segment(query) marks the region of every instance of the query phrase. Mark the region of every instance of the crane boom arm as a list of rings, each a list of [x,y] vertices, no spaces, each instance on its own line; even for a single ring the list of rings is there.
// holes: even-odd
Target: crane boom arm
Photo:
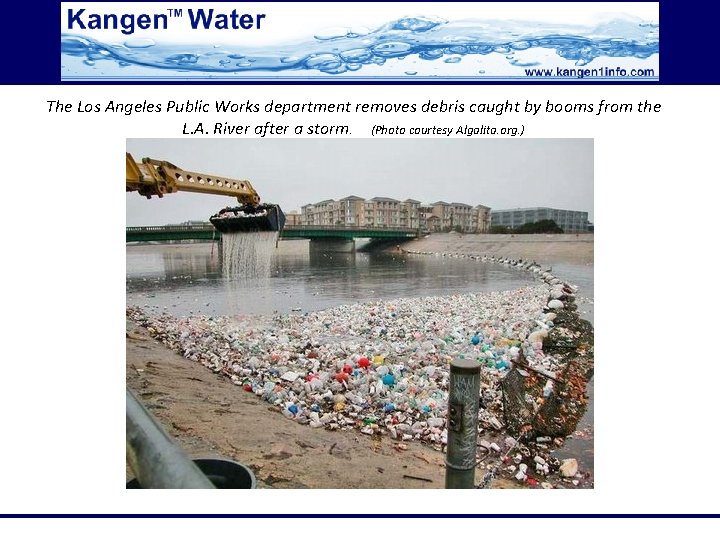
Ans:
[[[137,162],[130,153],[126,153],[126,192],[136,191],[150,199],[154,195],[161,197],[165,194],[180,191],[231,196],[235,197],[241,204],[259,205],[260,197],[249,181],[235,179],[183,170],[169,162],[144,157],[141,162]]]

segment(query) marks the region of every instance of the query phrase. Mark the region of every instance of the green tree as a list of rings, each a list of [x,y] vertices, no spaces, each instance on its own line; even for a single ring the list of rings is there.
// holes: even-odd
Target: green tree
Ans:
[[[512,231],[513,232],[519,234],[540,234],[544,233],[557,234],[561,234],[564,232],[562,228],[560,228],[554,220],[541,220],[536,222],[526,223]]]

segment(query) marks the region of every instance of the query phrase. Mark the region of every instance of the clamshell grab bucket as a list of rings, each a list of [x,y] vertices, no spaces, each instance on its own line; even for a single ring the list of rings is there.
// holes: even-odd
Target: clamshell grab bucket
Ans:
[[[283,229],[285,222],[285,216],[279,206],[271,204],[251,205],[247,204],[241,206],[225,208],[210,218],[210,221],[216,229],[222,233],[247,232],[280,231]]]

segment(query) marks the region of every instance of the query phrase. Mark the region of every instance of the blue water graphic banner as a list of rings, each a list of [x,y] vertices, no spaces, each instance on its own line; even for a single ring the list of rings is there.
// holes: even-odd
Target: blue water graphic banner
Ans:
[[[596,5],[592,2],[526,2],[518,5],[516,17],[486,17],[485,2],[456,2],[472,15],[450,17],[435,7],[441,3],[396,2],[391,5],[405,7],[379,21],[381,2],[364,9],[375,14],[375,24],[354,24],[356,17],[336,20],[340,31],[330,23],[314,27],[302,19],[294,21],[297,30],[306,30],[304,35],[282,35],[282,39],[254,43],[246,36],[273,33],[278,20],[287,18],[288,6],[298,6],[312,15],[330,5],[339,10],[366,5],[353,2],[303,3],[261,3],[266,15],[260,28],[234,31],[245,36],[240,43],[233,39],[205,40],[196,38],[214,29],[185,30],[180,41],[171,33],[179,21],[169,20],[167,36],[160,30],[148,38],[141,22],[133,33],[111,36],[91,28],[67,27],[67,4],[79,9],[86,5],[105,7],[110,13],[115,2],[62,2],[42,0],[29,4],[7,3],[2,25],[6,42],[22,46],[5,58],[5,69],[0,70],[0,84],[116,83],[120,82],[139,83],[156,82],[201,83],[304,82],[328,84],[339,82],[421,82],[571,84],[591,82],[629,84],[719,84],[720,76],[709,60],[715,48],[715,19],[706,6],[692,1],[635,2],[629,5],[653,6],[657,17],[638,16],[619,3],[613,18],[600,21],[567,21],[564,6]],[[169,2],[128,2],[121,4],[139,13],[152,12]],[[561,14],[557,21],[529,17],[525,6],[542,6],[549,15]],[[174,3],[175,9],[208,8],[217,4],[199,1]],[[253,13],[255,4],[241,3],[239,11]],[[662,20],[662,47],[659,40]],[[28,6],[36,15],[28,16]],[[419,21],[416,29],[409,21]],[[481,25],[493,23],[491,30]],[[33,32],[27,32],[31,20]]]
[[[531,22],[477,21],[448,22],[431,17],[412,17],[389,22],[378,29],[366,32],[349,29],[337,34],[315,35],[313,39],[291,45],[256,48],[228,45],[195,45],[158,43],[150,39],[129,39],[120,44],[105,43],[91,38],[67,34],[62,35],[63,79],[131,79],[136,77],[170,79],[206,78],[251,76],[257,78],[286,76],[304,78],[343,76],[442,78],[575,79],[606,79],[659,80],[659,24],[632,19],[616,19],[594,27],[585,27]]]
[[[541,19],[475,18],[485,13],[503,15],[520,14],[515,3],[419,4],[432,13],[382,20],[383,14],[399,13],[380,3],[354,4],[375,12],[373,17],[362,16],[362,22],[381,20],[373,25],[355,24],[358,15],[335,13],[319,22],[316,10],[293,8],[277,9],[278,4],[242,4],[247,13],[237,12],[237,4],[213,3],[208,8],[191,4],[138,4],[138,11],[127,11],[127,4],[63,3],[63,20],[61,36],[62,79],[67,81],[126,80],[332,80],[341,79],[422,80],[631,81],[659,81],[659,25],[656,4],[617,4],[628,12],[596,14],[592,3],[563,4],[564,9],[552,16],[553,3],[535,5],[546,9]],[[297,27],[312,29],[312,35],[287,39],[296,28],[287,22],[303,20]],[[446,13],[461,17],[454,18],[439,16]],[[400,13],[409,8],[403,4]]]

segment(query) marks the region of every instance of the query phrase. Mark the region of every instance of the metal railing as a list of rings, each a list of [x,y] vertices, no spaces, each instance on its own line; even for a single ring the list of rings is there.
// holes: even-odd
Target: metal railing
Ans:
[[[185,225],[175,225],[153,226],[134,226],[126,227],[126,233],[160,232],[174,232],[197,231],[211,231],[216,230],[212,224],[208,223],[209,224]]]
[[[372,229],[370,230],[384,230],[406,232],[417,232],[417,227],[373,225],[318,225],[296,224],[286,224],[283,229],[294,230],[344,230],[351,231]],[[195,231],[211,231],[215,229],[213,225],[209,223],[208,224],[186,225],[143,226],[130,226],[126,227],[126,232],[134,233],[151,232],[172,232]]]
[[[416,227],[412,227],[389,225],[348,225],[344,224],[326,225],[316,225],[300,224],[290,225],[286,224],[284,229],[293,230],[330,230],[347,231],[370,230],[382,230],[404,232],[415,233],[419,229]]]
[[[172,488],[211,489],[215,487],[201,470],[183,452],[137,399],[131,391],[126,388],[126,450],[127,460],[139,483],[144,488]]]

